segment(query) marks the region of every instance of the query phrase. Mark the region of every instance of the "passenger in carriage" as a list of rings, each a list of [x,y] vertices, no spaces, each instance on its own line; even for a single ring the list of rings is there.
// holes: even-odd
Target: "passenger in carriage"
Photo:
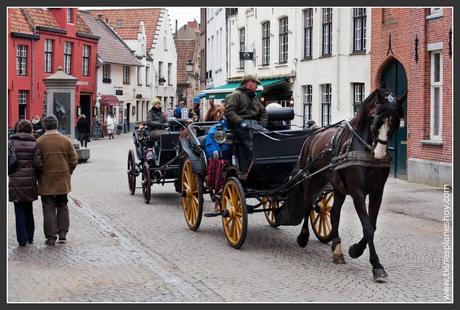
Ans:
[[[158,140],[160,137],[162,125],[167,122],[166,118],[163,113],[161,107],[161,101],[157,98],[153,100],[153,105],[148,114],[146,124],[150,133],[150,137],[156,140]]]
[[[264,106],[260,102],[257,98],[255,92],[260,81],[255,75],[246,75],[241,84],[230,96],[226,98],[224,116],[234,130],[241,144],[239,148],[240,158],[240,170],[244,172],[248,170],[252,152],[252,142],[250,136],[249,128],[251,127],[257,130],[262,130],[267,124],[268,120],[268,116]]]

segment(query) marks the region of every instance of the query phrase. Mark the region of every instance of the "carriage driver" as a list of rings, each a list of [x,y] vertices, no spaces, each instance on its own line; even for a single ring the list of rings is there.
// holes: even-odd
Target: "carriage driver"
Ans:
[[[146,124],[148,128],[150,131],[150,136],[153,138],[158,140],[160,137],[161,129],[161,125],[167,122],[166,118],[163,113],[161,107],[161,101],[157,98],[156,98],[152,101],[153,105],[152,107],[149,111],[147,117]],[[154,124],[156,123],[154,122],[158,123],[160,124]]]
[[[230,96],[226,98],[224,116],[234,130],[243,147],[240,148],[241,162],[242,167],[239,168],[243,171],[247,171],[251,157],[252,149],[252,142],[250,138],[249,128],[251,127],[257,130],[263,129],[263,126],[267,126],[268,117],[265,108],[256,97],[256,93],[255,92],[260,81],[255,75],[246,75],[240,85]]]

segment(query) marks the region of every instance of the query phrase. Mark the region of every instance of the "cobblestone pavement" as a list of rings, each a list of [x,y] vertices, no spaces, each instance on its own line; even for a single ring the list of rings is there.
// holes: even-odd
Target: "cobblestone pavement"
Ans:
[[[112,140],[98,140],[90,143],[91,157],[88,163],[79,165],[74,173],[70,206],[71,225],[67,243],[48,248],[44,243],[40,202],[35,203],[36,234],[34,244],[19,249],[15,238],[13,206],[8,204],[8,302],[37,301],[112,302],[432,302],[444,302],[443,285],[443,194],[442,190],[391,179],[387,184],[375,239],[376,249],[389,275],[388,283],[380,284],[373,282],[367,251],[359,259],[351,259],[347,253],[348,246],[362,238],[361,225],[349,198],[343,207],[340,230],[347,265],[333,265],[330,246],[318,242],[312,233],[307,248],[299,248],[295,240],[301,226],[272,228],[267,224],[262,213],[249,215],[248,234],[244,245],[239,251],[230,247],[225,238],[220,217],[204,218],[198,232],[189,231],[184,220],[179,197],[171,185],[153,185],[151,204],[144,204],[140,188],[133,197],[128,192],[126,169],[127,152],[133,146],[130,135],[121,135]],[[210,200],[205,198],[205,211],[212,208]]]

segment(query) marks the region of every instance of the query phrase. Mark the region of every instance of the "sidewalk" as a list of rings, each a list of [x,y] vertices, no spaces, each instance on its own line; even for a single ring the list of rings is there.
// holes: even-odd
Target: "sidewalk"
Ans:
[[[385,210],[396,213],[408,215],[414,217],[441,222],[443,218],[444,194],[444,189],[415,183],[410,183],[404,180],[394,178],[390,177],[386,183],[382,201],[381,210]],[[452,197],[451,199],[451,207],[452,205]]]

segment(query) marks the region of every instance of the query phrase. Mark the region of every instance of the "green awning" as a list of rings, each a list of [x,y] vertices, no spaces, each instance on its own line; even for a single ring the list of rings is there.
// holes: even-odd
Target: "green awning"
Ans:
[[[214,87],[215,88],[208,89],[203,91],[206,95],[206,99],[224,99],[233,92],[236,88],[240,86],[241,80],[237,82],[232,82]],[[282,83],[286,82],[289,78],[279,78],[275,79],[261,79],[261,83],[258,87],[256,94],[259,98],[260,97],[265,87],[271,86]]]

